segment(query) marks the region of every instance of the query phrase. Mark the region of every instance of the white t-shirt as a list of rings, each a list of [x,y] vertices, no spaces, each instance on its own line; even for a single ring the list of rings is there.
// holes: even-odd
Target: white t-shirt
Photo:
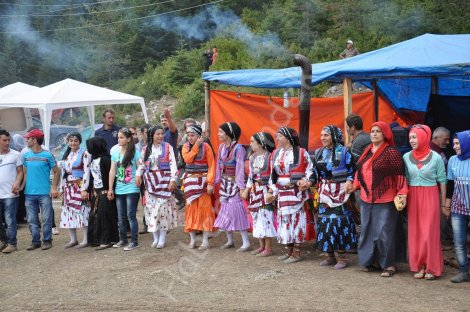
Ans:
[[[12,187],[16,179],[17,175],[17,167],[23,166],[22,157],[20,157],[20,153],[12,149],[8,153],[0,155],[0,199],[11,198],[18,197],[18,194],[11,193]]]

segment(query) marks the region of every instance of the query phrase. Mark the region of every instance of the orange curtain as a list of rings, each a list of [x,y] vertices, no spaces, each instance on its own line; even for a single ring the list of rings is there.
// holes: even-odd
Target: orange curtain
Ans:
[[[250,137],[255,133],[261,131],[269,132],[274,136],[280,127],[285,126],[298,130],[299,120],[298,98],[289,98],[289,108],[283,108],[283,98],[240,93],[229,91],[210,91],[210,138],[216,150],[220,143],[217,136],[218,129],[221,124],[228,121],[233,121],[240,125],[242,132],[239,142],[243,144],[249,144]],[[340,127],[344,131],[344,118],[343,97],[335,98],[311,98],[309,141],[309,150],[321,147],[320,133],[323,126],[331,124]],[[369,131],[372,123],[374,123],[373,92],[352,95],[353,104],[352,109],[353,113],[361,116],[364,122],[364,130]],[[388,123],[395,122],[405,125],[388,103],[379,97],[379,119]]]

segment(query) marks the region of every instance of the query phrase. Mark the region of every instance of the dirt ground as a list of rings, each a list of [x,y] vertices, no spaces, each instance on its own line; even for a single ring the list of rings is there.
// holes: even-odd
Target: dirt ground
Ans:
[[[356,263],[356,255],[350,255],[351,266],[341,271],[320,267],[319,263],[322,258],[311,243],[305,245],[302,252],[304,261],[288,265],[279,262],[277,258],[281,253],[281,247],[276,244],[274,257],[261,258],[245,253],[237,253],[234,249],[222,250],[218,248],[226,242],[224,233],[210,240],[212,248],[203,252],[187,249],[188,239],[181,226],[167,235],[167,247],[160,250],[149,248],[152,241],[151,234],[140,235],[139,240],[141,248],[127,252],[120,249],[108,249],[96,252],[92,247],[79,250],[64,250],[63,246],[68,242],[68,234],[64,229],[54,239],[52,249],[45,251],[40,250],[26,251],[31,239],[27,225],[22,223],[18,231],[18,251],[8,255],[0,254],[0,311],[7,311],[98,311],[150,311],[283,311],[292,310],[307,311],[470,311],[470,283],[452,284],[449,279],[457,270],[446,265],[444,275],[436,281],[414,280],[406,264],[400,265],[398,274],[391,278],[381,278],[378,273],[362,273]],[[60,217],[60,209],[55,202],[56,222]],[[235,245],[240,246],[240,236],[236,234]],[[139,222],[143,210],[139,207]],[[255,239],[251,238],[253,245],[257,243]]]

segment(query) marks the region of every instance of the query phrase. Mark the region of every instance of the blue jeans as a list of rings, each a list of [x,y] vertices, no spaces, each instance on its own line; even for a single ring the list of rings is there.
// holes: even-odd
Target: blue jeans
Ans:
[[[468,272],[469,268],[469,264],[467,256],[467,238],[468,226],[470,222],[470,216],[456,213],[452,213],[451,216],[452,226],[454,238],[454,245],[456,256],[459,266],[459,272]]]
[[[138,243],[138,224],[136,214],[138,203],[140,197],[140,193],[131,193],[129,194],[120,194],[116,195],[116,203],[118,215],[118,221],[119,233],[120,241],[127,243],[127,228],[126,219],[130,220],[129,221],[131,232],[131,242]]]
[[[42,223],[43,241],[52,242],[52,223],[53,213],[52,200],[49,195],[25,195],[25,203],[27,215],[27,220],[32,237],[32,244],[37,245],[41,245],[39,225],[39,220],[38,213],[41,212],[42,219]]]
[[[8,198],[0,199],[0,212],[3,217],[4,215],[4,220],[7,227],[6,234],[5,236],[5,230],[4,226],[2,222],[0,222],[0,239],[4,239],[6,235],[6,240],[8,244],[13,245],[17,245],[17,219],[16,221],[19,202],[18,196],[13,198]]]

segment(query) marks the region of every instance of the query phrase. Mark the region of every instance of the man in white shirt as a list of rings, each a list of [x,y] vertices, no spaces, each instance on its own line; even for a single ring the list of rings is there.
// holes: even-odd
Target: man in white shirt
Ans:
[[[20,153],[10,148],[10,135],[6,130],[0,129],[0,213],[5,222],[7,228],[5,232],[4,224],[0,221],[0,248],[4,254],[13,252],[17,250],[17,223],[16,219],[19,202],[19,190],[23,176],[22,158],[20,157]]]

